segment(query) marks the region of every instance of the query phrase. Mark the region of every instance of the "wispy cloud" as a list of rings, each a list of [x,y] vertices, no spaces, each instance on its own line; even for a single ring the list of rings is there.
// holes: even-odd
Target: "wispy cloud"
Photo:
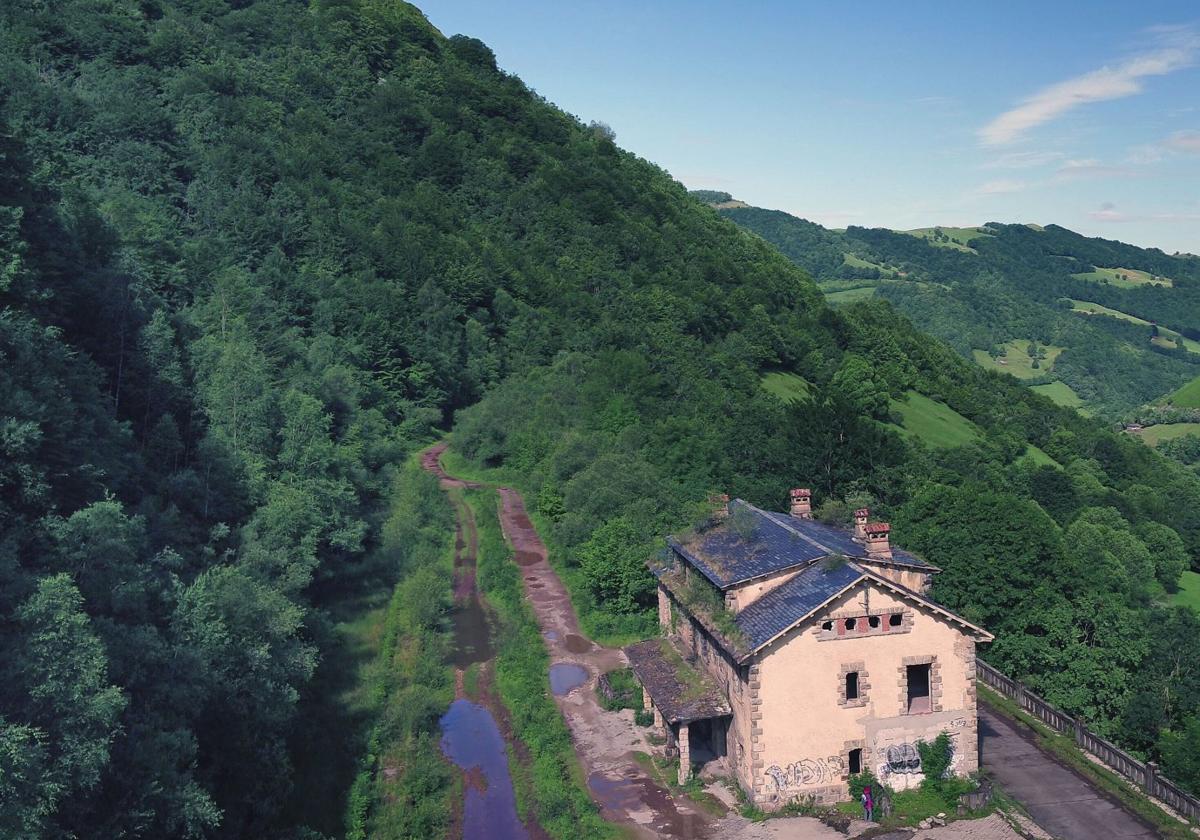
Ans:
[[[1200,154],[1200,130],[1189,130],[1174,133],[1163,142],[1163,146],[1172,151],[1187,154]]]
[[[1099,208],[1088,213],[1088,217],[1096,221],[1109,222],[1129,222],[1144,221],[1167,222],[1188,222],[1200,220],[1200,213],[1190,212],[1163,212],[1136,214],[1131,214],[1120,211],[1113,202],[1103,202]]]
[[[1126,97],[1142,92],[1144,78],[1169,74],[1192,65],[1200,48],[1200,33],[1192,26],[1180,27],[1160,27],[1152,32],[1157,45],[1152,49],[1132,56],[1119,64],[1102,68],[1049,86],[1027,98],[980,129],[979,136],[983,145],[996,146],[1012,143],[1034,128],[1051,121],[1082,105]]]
[[[1134,169],[1124,166],[1117,166],[1105,164],[1097,159],[1073,159],[1065,161],[1055,172],[1054,179],[1058,181],[1121,177],[1129,177],[1137,174]]]
[[[1153,164],[1175,154],[1200,154],[1200,130],[1183,130],[1174,133],[1162,140],[1152,143],[1136,147],[1130,151],[1129,160],[1136,164]]]
[[[1110,202],[1104,202],[1099,208],[1088,213],[1089,218],[1096,221],[1111,222],[1121,222],[1132,221],[1137,218],[1119,211],[1114,203]]]
[[[975,194],[980,195],[989,195],[1022,192],[1031,185],[1025,181],[1009,179],[997,179],[986,182],[975,189]]]
[[[984,169],[1022,169],[1033,168],[1050,164],[1060,160],[1064,157],[1064,153],[1053,151],[1006,152],[982,165]]]

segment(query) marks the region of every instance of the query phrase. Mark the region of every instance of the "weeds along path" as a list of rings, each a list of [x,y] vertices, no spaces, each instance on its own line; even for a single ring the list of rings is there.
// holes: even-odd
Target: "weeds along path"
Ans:
[[[511,488],[498,486],[500,523],[522,576],[525,595],[534,612],[549,654],[550,672],[547,676],[569,729],[591,793],[605,820],[629,826],[638,837],[704,838],[713,818],[685,797],[676,798],[651,779],[634,758],[634,751],[647,749],[643,734],[632,731],[625,721],[601,707],[595,690],[600,673],[628,665],[619,649],[601,647],[583,635],[566,587],[547,560],[547,549],[528,516],[521,493]],[[454,478],[446,473],[439,460],[447,445],[440,444],[426,452],[422,464],[449,486],[481,488],[487,485]]]

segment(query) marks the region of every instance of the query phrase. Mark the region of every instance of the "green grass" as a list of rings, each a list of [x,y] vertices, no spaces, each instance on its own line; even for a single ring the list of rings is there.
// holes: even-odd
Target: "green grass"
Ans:
[[[1173,423],[1169,424],[1160,424],[1146,427],[1135,435],[1150,446],[1155,446],[1162,441],[1177,438],[1189,434],[1195,434],[1200,435],[1200,423]]]
[[[875,295],[878,286],[863,286],[856,288],[848,289],[832,292],[827,292],[825,295],[826,300],[832,304],[848,304],[869,298]]]
[[[1025,453],[1020,460],[1027,459],[1037,466],[1046,465],[1059,467],[1061,466],[1058,462],[1037,446],[1029,444]]]
[[[1184,570],[1179,582],[1179,591],[1170,596],[1170,603],[1174,605],[1187,606],[1200,613],[1200,573],[1189,570]]]
[[[1165,402],[1176,406],[1188,408],[1200,408],[1200,375],[1180,388],[1170,394],[1165,398]]]
[[[798,402],[809,398],[811,386],[809,382],[796,374],[784,372],[772,372],[764,375],[761,380],[761,386],[770,393],[786,403]]]
[[[1038,368],[1033,367],[1033,359],[1028,355],[1029,339],[1019,339],[1004,343],[1005,353],[1000,359],[993,359],[991,355],[983,350],[974,350],[973,355],[976,362],[985,368],[1008,373],[1020,379],[1030,379],[1045,375],[1053,366],[1055,361],[1065,348],[1052,345],[1039,345],[1044,355]],[[1001,364],[1002,359],[1005,363]]]
[[[1091,782],[1098,788],[1115,798],[1131,811],[1153,825],[1164,840],[1195,840],[1191,829],[1157,806],[1132,784],[1109,769],[1092,761],[1080,751],[1073,739],[1057,733],[1027,713],[1012,701],[982,683],[978,683],[978,699],[1010,720],[1031,730],[1040,746]]]
[[[1072,307],[1074,311],[1087,315],[1102,315],[1117,318],[1141,325],[1149,326],[1151,322],[1133,315],[1106,307],[1093,302],[1072,299]],[[1184,337],[1177,333],[1159,325],[1159,335],[1177,344],[1181,342],[1188,351],[1195,353],[1200,353],[1200,343]]]
[[[1133,288],[1144,285],[1162,285],[1170,287],[1174,284],[1169,278],[1161,277],[1156,278],[1147,272],[1135,269],[1119,268],[1103,268],[1097,267],[1094,271],[1086,273],[1076,273],[1071,276],[1075,278],[1098,283],[1105,283],[1124,288]]]
[[[925,239],[932,245],[939,247],[944,247],[972,253],[977,253],[969,244],[972,240],[985,236],[992,236],[980,227],[930,227],[903,231],[899,232]],[[947,240],[934,239],[935,234],[939,231],[946,236]]]
[[[1030,389],[1050,399],[1057,404],[1062,406],[1076,408],[1083,406],[1083,401],[1069,385],[1059,380],[1048,384],[1030,386]]]
[[[934,447],[951,447],[964,445],[979,440],[979,428],[945,404],[933,400],[914,391],[909,391],[904,401],[893,400],[890,405],[893,412],[899,413],[902,418],[901,431],[905,434],[919,439]]]

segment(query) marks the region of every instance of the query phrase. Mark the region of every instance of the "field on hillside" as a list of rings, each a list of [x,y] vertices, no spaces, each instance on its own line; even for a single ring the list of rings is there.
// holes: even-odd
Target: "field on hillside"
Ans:
[[[899,232],[925,239],[934,246],[950,248],[970,253],[976,253],[975,249],[968,245],[971,241],[982,236],[990,236],[991,234],[978,227],[931,227],[908,230]]]
[[[903,419],[899,428],[904,434],[918,438],[934,447],[951,447],[964,445],[979,439],[979,430],[974,424],[948,406],[913,391],[908,391],[905,400],[892,400],[890,404],[892,411],[900,414]]]
[[[1032,390],[1047,397],[1059,405],[1077,408],[1083,405],[1083,401],[1069,385],[1060,381],[1047,384],[1029,386]]]
[[[1188,606],[1200,613],[1200,574],[1186,569],[1182,574],[1179,584],[1180,589],[1170,597],[1170,602],[1174,605]]]
[[[1085,273],[1075,273],[1071,275],[1075,278],[1099,283],[1105,283],[1124,288],[1132,288],[1144,285],[1152,285],[1173,286],[1172,280],[1165,277],[1156,277],[1142,270],[1122,268],[1103,268],[1097,267],[1094,271]]]
[[[1103,315],[1129,321],[1137,324],[1149,326],[1151,322],[1142,318],[1092,302],[1072,299],[1072,306],[1074,311],[1086,315]],[[1184,347],[1191,352],[1200,353],[1200,342],[1185,338],[1170,329],[1160,326],[1159,331],[1160,335],[1177,343],[1182,341]]]
[[[852,288],[829,292],[825,292],[825,297],[828,302],[835,305],[840,304],[848,304],[874,296],[877,290],[877,286],[871,285]]]
[[[1164,402],[1180,407],[1191,408],[1200,408],[1200,378],[1199,376],[1165,397]]]
[[[793,373],[781,372],[773,372],[765,374],[762,378],[761,386],[770,393],[787,403],[794,402],[808,398],[810,391],[810,386],[807,380]]]
[[[844,264],[851,267],[871,269],[877,269],[883,274],[889,274],[894,275],[898,273],[895,270],[884,265],[866,260],[850,252],[844,253]]]
[[[1028,353],[1030,340],[1019,339],[1004,343],[1005,354],[997,359],[992,357],[988,352],[981,350],[973,350],[973,356],[975,361],[982,366],[989,369],[1008,373],[1020,379],[1030,379],[1045,375],[1053,366],[1055,361],[1065,348],[1052,345],[1039,345],[1043,355],[1038,368],[1033,367],[1033,360]]]
[[[1159,424],[1146,427],[1140,432],[1134,434],[1143,441],[1153,447],[1162,441],[1177,438],[1189,434],[1200,434],[1200,423],[1184,423]]]

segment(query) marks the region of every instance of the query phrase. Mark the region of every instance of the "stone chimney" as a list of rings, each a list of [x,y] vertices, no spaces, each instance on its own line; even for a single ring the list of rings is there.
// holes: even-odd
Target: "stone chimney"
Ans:
[[[811,490],[807,488],[795,488],[790,491],[790,516],[806,519],[812,519],[811,502]]]
[[[726,519],[729,514],[729,504],[730,498],[728,494],[722,493],[714,493],[709,495],[708,500],[712,513],[712,517],[718,521]]]
[[[868,521],[870,512],[868,508],[861,508],[854,511],[854,537],[863,541],[866,537],[865,527]]]
[[[866,535],[865,539],[868,556],[881,559],[890,559],[892,555],[889,536],[891,524],[882,522],[866,523],[864,529]]]

